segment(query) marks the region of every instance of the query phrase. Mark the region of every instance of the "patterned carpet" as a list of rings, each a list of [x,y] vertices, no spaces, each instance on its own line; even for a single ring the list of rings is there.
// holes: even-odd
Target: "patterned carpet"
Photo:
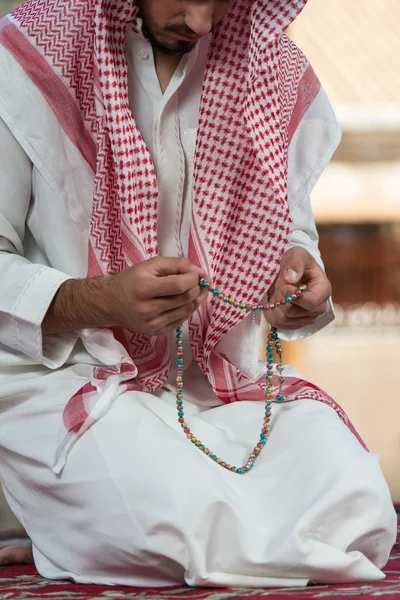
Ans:
[[[279,590],[263,589],[193,589],[184,587],[164,589],[132,589],[134,588],[77,585],[70,582],[60,581],[49,581],[40,577],[33,566],[9,567],[0,568],[0,599],[7,600],[116,600],[124,599],[145,600],[235,600],[246,599],[259,600],[263,599],[288,600],[315,600],[356,598],[361,597],[365,600],[375,598],[381,598],[385,600],[400,600],[400,515],[398,544],[394,548],[390,559],[385,571],[387,576],[385,580],[379,583],[330,586],[316,586],[303,589],[297,588]]]

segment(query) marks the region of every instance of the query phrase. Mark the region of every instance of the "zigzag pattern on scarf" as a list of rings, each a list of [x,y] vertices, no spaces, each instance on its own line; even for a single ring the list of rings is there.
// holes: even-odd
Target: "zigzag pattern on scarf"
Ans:
[[[12,14],[13,18],[25,32],[32,44],[41,51],[54,69],[58,71],[68,87],[73,91],[81,111],[92,133],[96,133],[96,113],[93,90],[93,49],[95,32],[94,27],[94,0],[78,0],[63,2],[55,0],[30,0],[14,10]]]

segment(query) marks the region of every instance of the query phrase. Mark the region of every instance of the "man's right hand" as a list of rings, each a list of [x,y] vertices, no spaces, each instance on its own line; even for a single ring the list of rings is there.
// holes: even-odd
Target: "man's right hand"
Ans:
[[[207,296],[207,290],[199,286],[199,279],[207,275],[187,259],[158,257],[124,270],[114,277],[113,285],[117,291],[113,314],[116,324],[122,327],[151,335],[166,335],[172,330],[177,328],[195,312]]]
[[[198,279],[208,275],[188,260],[183,258],[173,258],[157,257],[126,269],[115,275],[82,280],[67,280],[59,289],[43,321],[42,328],[44,333],[49,334],[94,327],[122,327],[150,335],[166,335],[185,321],[192,315],[207,297],[207,290],[200,287]]]

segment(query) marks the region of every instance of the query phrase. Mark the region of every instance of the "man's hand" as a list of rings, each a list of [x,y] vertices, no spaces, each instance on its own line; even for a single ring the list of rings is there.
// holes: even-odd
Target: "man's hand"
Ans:
[[[331,285],[325,273],[312,256],[304,248],[296,247],[287,251],[282,258],[280,271],[270,290],[270,303],[283,299],[295,293],[299,286],[305,284],[308,290],[298,299],[280,309],[264,313],[270,325],[282,330],[296,330],[314,324],[318,317],[325,313],[328,307],[327,302],[332,292]]]
[[[208,275],[188,260],[183,258],[156,257],[126,269],[115,275],[79,280],[69,280],[62,284],[51,304],[42,324],[42,331],[47,334],[51,334],[96,327],[121,327],[145,334],[158,336],[166,335],[189,318],[207,298],[207,290],[200,287],[199,279]]]
[[[158,336],[167,334],[172,330],[183,324],[199,307],[207,297],[207,290],[200,287],[199,278],[207,276],[204,272],[188,260],[183,258],[170,258],[158,257],[124,270],[114,277],[113,285],[116,291],[114,308],[112,317],[114,324],[135,331]]]

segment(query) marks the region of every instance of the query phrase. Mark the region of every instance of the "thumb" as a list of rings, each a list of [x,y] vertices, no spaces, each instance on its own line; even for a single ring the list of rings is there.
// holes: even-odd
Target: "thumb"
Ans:
[[[303,276],[305,269],[306,265],[304,261],[301,257],[293,255],[289,255],[283,259],[281,265],[281,271],[283,279],[285,283],[294,285],[300,282]]]

